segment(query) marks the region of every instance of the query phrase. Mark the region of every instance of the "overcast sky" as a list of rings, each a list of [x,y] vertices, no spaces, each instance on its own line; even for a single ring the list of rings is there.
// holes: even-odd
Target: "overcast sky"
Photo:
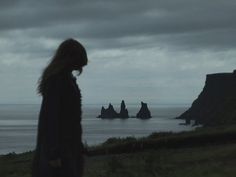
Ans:
[[[83,96],[83,103],[117,103],[124,99],[128,103],[138,103],[142,100],[149,103],[191,103],[198,95],[204,86],[205,74],[219,72],[232,72],[236,67],[236,0],[230,0],[115,0],[43,0],[39,1],[25,0],[0,0],[0,103],[41,103],[41,97],[36,94],[37,81],[43,69],[48,63],[58,46],[63,40],[71,37],[80,41],[85,46],[90,61],[77,81]]]

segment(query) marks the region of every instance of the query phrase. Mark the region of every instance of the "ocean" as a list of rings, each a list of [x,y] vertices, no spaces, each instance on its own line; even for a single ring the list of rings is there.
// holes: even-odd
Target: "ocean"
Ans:
[[[173,118],[184,112],[189,107],[182,105],[149,105],[149,108],[152,114],[152,119],[144,120],[133,118],[123,120],[121,119],[115,119],[109,120],[96,118],[100,113],[101,105],[84,105],[82,109],[83,109],[82,125],[83,129],[83,142],[89,145],[95,145],[103,142],[110,137],[125,137],[129,136],[140,137],[146,136],[154,132],[172,131],[173,132],[188,131],[195,128],[191,126],[180,125],[180,123],[184,123],[184,121],[175,119]],[[40,109],[40,105],[36,104],[0,104],[0,154],[6,154],[12,152],[19,153],[34,150],[36,143],[38,117]],[[130,116],[134,116],[140,108],[140,105],[127,105]],[[119,112],[119,105],[114,105],[114,108]]]

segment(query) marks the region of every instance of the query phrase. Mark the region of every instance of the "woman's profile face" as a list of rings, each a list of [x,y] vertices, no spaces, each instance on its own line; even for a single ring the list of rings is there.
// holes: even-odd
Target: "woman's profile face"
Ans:
[[[86,65],[88,60],[87,57],[86,53],[78,52],[78,53],[71,56],[71,61],[72,59],[71,65],[72,66],[70,66],[72,70],[78,70],[82,69],[82,67]]]
[[[87,65],[87,60],[88,62],[86,51],[84,47],[78,41],[71,39],[64,41],[59,48],[60,53],[61,53],[64,55],[63,60],[66,60],[67,66],[70,70],[81,70],[83,66]]]

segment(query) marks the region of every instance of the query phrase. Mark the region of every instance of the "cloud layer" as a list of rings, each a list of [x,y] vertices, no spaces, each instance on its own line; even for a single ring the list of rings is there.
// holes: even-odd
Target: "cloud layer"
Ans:
[[[9,1],[3,0],[0,4],[0,78],[1,84],[0,103],[39,103],[40,99],[35,92],[37,80],[55,50],[62,40],[71,37],[78,39],[86,47],[90,61],[89,65],[85,69],[78,82],[84,95],[83,99],[85,103],[96,103],[117,102],[124,98],[129,102],[136,102],[142,100],[154,103],[189,103],[196,97],[203,87],[206,73],[215,72],[231,72],[236,66],[236,39],[235,35],[236,29],[235,19],[236,15],[236,2],[232,0],[225,1],[219,0],[211,1],[179,0],[175,1],[169,0],[150,0],[144,1],[138,0],[122,1],[95,0],[87,1],[44,0],[40,1],[18,0]]]

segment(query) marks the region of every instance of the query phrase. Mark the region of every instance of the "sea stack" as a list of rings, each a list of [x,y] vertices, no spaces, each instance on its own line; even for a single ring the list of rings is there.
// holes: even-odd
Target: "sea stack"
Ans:
[[[98,118],[117,118],[118,117],[118,113],[115,111],[113,105],[112,106],[111,102],[106,110],[103,106],[101,110],[101,115],[98,116]]]
[[[122,100],[120,108],[119,118],[129,118],[128,109],[127,111],[126,106],[124,100]]]
[[[147,103],[141,102],[141,108],[137,114],[136,117],[142,119],[147,119],[151,118],[151,113],[149,109],[148,108]]]
[[[122,100],[120,108],[120,113],[117,113],[114,108],[112,104],[110,103],[107,109],[106,109],[103,107],[102,106],[101,113],[98,117],[99,118],[112,118],[110,119],[115,118],[129,118],[128,109],[127,111],[126,106],[124,100]]]
[[[232,73],[223,73],[209,74],[206,76],[206,80],[205,85],[202,91],[196,100],[193,102],[191,107],[185,112],[177,118],[180,119],[185,119],[186,123],[190,123],[191,120],[195,121],[195,125],[201,124],[205,126],[210,126],[236,123],[236,70]]]

